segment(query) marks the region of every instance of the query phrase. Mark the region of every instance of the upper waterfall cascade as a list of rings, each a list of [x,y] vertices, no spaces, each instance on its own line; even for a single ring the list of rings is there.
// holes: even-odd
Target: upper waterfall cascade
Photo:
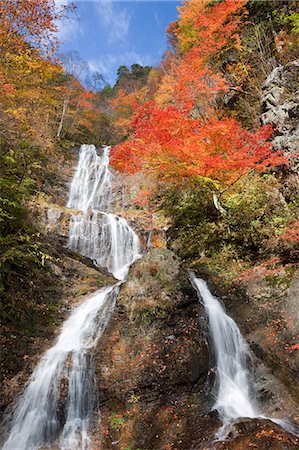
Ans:
[[[10,431],[2,450],[35,450],[57,448],[64,450],[90,450],[92,445],[89,433],[97,396],[93,360],[91,351],[102,334],[113,312],[120,283],[99,290],[76,308],[65,322],[58,338],[54,344],[41,358],[27,384],[23,393],[15,405]],[[80,215],[74,214],[71,224],[69,244],[71,248],[95,260],[97,264],[106,267],[117,279],[124,280],[131,263],[140,256],[139,238],[125,220],[110,213],[112,205],[112,175],[109,169],[109,147],[104,148],[102,158],[97,155],[96,148],[92,145],[83,145],[80,150],[79,163],[71,185],[68,207],[82,211]]]
[[[74,214],[71,220],[69,236],[69,248],[93,259],[98,266],[106,267],[117,279],[122,280],[126,277],[128,268],[133,261],[140,256],[140,247],[138,238],[126,220],[112,213],[112,174],[109,169],[109,155],[110,147],[104,147],[102,158],[98,156],[94,145],[85,145],[81,147],[78,166],[71,185],[68,207],[82,211],[83,214]]]
[[[81,145],[79,156],[79,160],[78,165],[71,183],[69,199],[66,207],[86,212],[91,209],[107,211],[111,208],[112,200],[112,174],[109,169],[109,155],[110,147],[104,147],[102,157],[98,156],[95,145]]]

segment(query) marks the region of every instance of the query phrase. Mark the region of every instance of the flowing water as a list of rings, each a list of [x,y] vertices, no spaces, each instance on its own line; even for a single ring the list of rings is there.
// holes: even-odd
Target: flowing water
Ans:
[[[112,209],[112,174],[109,169],[109,155],[110,147],[104,147],[102,157],[98,156],[96,149],[94,145],[82,145],[80,149],[78,165],[71,184],[69,198],[67,205],[66,207],[86,212],[90,209],[102,210],[105,211]]]
[[[99,290],[76,308],[64,324],[58,338],[54,344],[42,357],[28,382],[24,392],[15,406],[10,432],[2,450],[35,450],[54,447],[64,450],[86,450],[92,448],[89,433],[97,396],[94,369],[91,351],[104,331],[113,311],[120,283]],[[138,237],[125,220],[112,214],[112,175],[109,169],[109,147],[104,148],[102,158],[97,155],[96,148],[92,145],[83,145],[80,150],[79,161],[71,186],[68,207],[82,212],[74,215],[70,226],[69,247],[95,260],[96,264],[106,267],[118,279],[123,281],[126,277],[130,264],[141,255]]]
[[[211,294],[205,281],[197,277],[191,272],[190,277],[193,285],[202,299],[203,303],[208,315],[210,334],[215,355],[216,375],[216,389],[215,402],[213,406],[219,413],[224,424],[228,424],[240,417],[246,417],[253,418],[259,415],[257,408],[254,401],[254,390],[253,381],[248,368],[248,361],[250,356],[248,347],[235,322],[226,314],[224,309],[218,299]]]
[[[10,431],[2,450],[34,450],[58,448],[62,450],[92,450],[90,432],[94,411],[97,405],[97,394],[92,354],[92,350],[101,336],[113,312],[116,298],[121,282],[126,278],[129,266],[140,256],[140,247],[137,235],[125,220],[113,214],[112,174],[109,169],[109,147],[104,147],[102,157],[98,156],[96,149],[93,145],[83,145],[80,150],[79,161],[70,189],[68,207],[74,210],[70,225],[69,240],[68,244],[70,248],[94,260],[96,265],[106,267],[120,282],[99,290],[78,306],[66,321],[55,344],[43,355],[29,380],[25,389],[15,406]],[[190,278],[207,311],[211,338],[215,355],[216,385],[215,403],[212,408],[219,411],[223,424],[217,435],[217,439],[224,439],[231,425],[236,419],[244,417],[255,418],[267,418],[260,414],[255,402],[255,395],[253,379],[249,369],[250,351],[236,324],[226,313],[218,299],[211,294],[205,281],[190,273]],[[293,425],[283,420],[270,419],[290,432],[299,434]],[[147,246],[151,248],[151,234]]]
[[[234,320],[226,314],[225,310],[218,299],[212,295],[205,281],[196,277],[194,273],[190,272],[190,279],[192,284],[196,290],[207,312],[209,323],[209,328],[215,359],[216,385],[215,386],[215,401],[212,409],[219,412],[223,425],[219,430],[216,436],[217,439],[221,440],[225,439],[231,428],[231,424],[239,418],[255,418],[268,419],[277,424],[289,432],[298,436],[298,431],[297,427],[287,421],[267,417],[261,414],[256,404],[256,396],[253,377],[249,369],[250,353],[248,346]]]
[[[82,211],[82,214],[74,215],[71,220],[69,236],[69,248],[93,259],[97,266],[106,267],[117,279],[122,280],[126,277],[129,265],[140,255],[140,248],[139,239],[125,219],[112,214],[112,175],[109,169],[109,147],[104,148],[102,158],[98,157],[94,145],[84,145],[81,149],[78,166],[71,185],[68,207],[74,209]]]

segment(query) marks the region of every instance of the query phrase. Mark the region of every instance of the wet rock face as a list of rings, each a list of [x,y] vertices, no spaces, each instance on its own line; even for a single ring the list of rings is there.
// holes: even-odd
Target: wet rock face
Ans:
[[[288,433],[272,422],[268,420],[264,420],[256,419],[252,420],[248,419],[244,419],[235,424],[226,442],[216,443],[213,447],[214,449],[237,450],[257,449],[262,450],[266,449],[277,450],[297,450],[299,445],[299,439],[293,435]]]
[[[297,448],[299,440],[268,420],[240,420],[233,428],[226,443],[214,443],[215,435],[221,425],[217,411],[210,411],[213,403],[212,388],[213,380],[211,376],[206,321],[202,308],[184,270],[180,267],[180,262],[171,251],[164,249],[153,249],[132,266],[128,280],[121,290],[117,302],[117,306],[111,321],[95,352],[95,363],[101,415],[100,428],[94,431],[93,449],[141,449],[166,450],[174,448],[180,450],[226,449],[231,450],[254,448],[261,449],[271,448],[279,450]],[[269,369],[258,361],[258,392],[260,405],[272,404],[278,413],[277,417],[291,416],[289,410],[296,407],[287,390],[278,382]],[[288,402],[288,408],[282,409],[281,398]],[[262,359],[266,349],[260,347]]]
[[[71,213],[62,208],[55,206],[49,206],[40,211],[40,224],[42,232],[48,236],[54,237],[62,244],[66,245],[67,243],[69,231],[69,225],[71,217]]]
[[[102,448],[108,449],[139,448],[161,449],[173,444],[174,448],[197,448],[212,436],[219,425],[217,415],[209,413],[212,399],[207,381],[209,366],[208,348],[204,331],[199,320],[203,312],[195,292],[191,287],[186,272],[181,269],[179,261],[171,251],[164,249],[154,249],[133,265],[127,282],[122,288],[117,301],[117,307],[109,326],[98,345],[95,357],[101,409],[101,429],[96,433],[95,441],[101,441]]]
[[[274,128],[276,136],[273,141],[274,147],[278,150],[283,149],[288,154],[293,154],[298,150],[299,136],[299,120],[298,87],[297,83],[299,72],[299,61],[295,61],[285,66],[275,67],[266,80],[263,87],[263,95],[261,100],[262,106],[262,114],[260,118],[263,125],[267,124],[271,124]]]

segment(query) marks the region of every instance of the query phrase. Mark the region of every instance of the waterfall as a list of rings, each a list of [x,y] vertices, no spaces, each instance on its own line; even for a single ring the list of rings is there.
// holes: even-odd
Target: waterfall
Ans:
[[[153,246],[152,241],[152,230],[150,230],[148,234],[147,242],[146,247],[147,251],[150,251],[151,250]]]
[[[80,149],[78,165],[71,184],[69,198],[67,205],[68,208],[76,209],[86,212],[91,208],[104,211],[110,209],[112,202],[112,174],[109,169],[109,155],[110,147],[108,146],[104,147],[102,157],[98,157],[95,145],[82,145]]]
[[[246,417],[253,418],[258,416],[258,412],[253,397],[254,390],[253,383],[248,367],[247,362],[250,356],[248,346],[241,334],[239,329],[233,319],[228,316],[218,299],[211,294],[205,281],[196,277],[192,272],[190,275],[192,283],[201,297],[205,308],[208,314],[210,334],[215,355],[216,373],[216,390],[215,401],[213,408],[219,412],[224,424],[228,423],[240,417]]]
[[[212,295],[205,281],[196,277],[193,272],[189,272],[191,282],[198,294],[199,299],[202,299],[203,305],[207,312],[209,323],[209,330],[215,357],[216,386],[215,387],[215,401],[212,409],[218,411],[223,424],[215,437],[220,440],[225,439],[230,429],[230,425],[239,418],[253,418],[268,419],[277,424],[289,432],[298,436],[298,430],[296,426],[286,420],[276,419],[264,416],[259,411],[256,404],[256,396],[253,378],[249,369],[248,364],[250,360],[250,352],[247,344],[234,320],[226,314],[224,308],[216,297]]]
[[[110,214],[93,210],[90,214],[78,215],[72,217],[71,222],[68,246],[73,250],[91,258],[97,266],[106,267],[113,275],[116,279],[123,280],[126,276],[129,266],[139,255],[140,250],[139,239],[125,219],[110,213]]]
[[[95,382],[88,351],[93,347],[105,328],[114,307],[114,287],[108,287],[99,291],[78,307],[64,324],[57,342],[43,356],[34,371],[23,394],[16,405],[12,428],[8,439],[4,445],[3,450],[29,450],[38,449],[44,445],[49,445],[60,437],[61,449],[89,449],[88,429],[95,401]],[[61,414],[65,417],[62,419],[59,412],[63,394],[63,389],[67,389],[66,410]],[[78,431],[81,435],[79,441],[77,435]]]
[[[91,351],[103,333],[113,312],[120,283],[100,289],[76,308],[65,322],[58,338],[52,347],[43,355],[28,382],[23,393],[15,405],[10,432],[2,450],[37,450],[54,446],[63,450],[87,450],[92,448],[89,433],[97,396],[94,367]],[[129,266],[140,256],[139,239],[127,222],[111,213],[112,207],[112,175],[109,169],[109,147],[104,147],[102,157],[98,156],[94,145],[82,145],[80,151],[79,162],[71,184],[68,207],[80,211],[80,215],[74,213],[70,226],[69,247],[95,260],[96,264],[107,268],[117,279],[122,280],[126,278]]]
[[[73,250],[91,258],[97,266],[106,267],[117,279],[122,280],[126,277],[128,268],[133,261],[140,256],[140,248],[139,239],[124,218],[119,217],[111,213],[112,207],[112,175],[109,169],[109,153],[110,147],[105,147],[101,159],[97,154],[94,145],[85,145],[81,147],[78,166],[71,185],[68,207],[82,211],[83,214],[73,215],[71,220],[68,246]]]

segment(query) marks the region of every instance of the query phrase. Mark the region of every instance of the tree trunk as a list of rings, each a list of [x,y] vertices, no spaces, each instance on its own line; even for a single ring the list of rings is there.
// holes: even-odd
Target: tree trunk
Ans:
[[[58,129],[57,134],[57,138],[59,138],[62,130],[63,124],[67,110],[68,105],[69,101],[69,98],[65,98],[67,99],[64,99],[62,113]]]

